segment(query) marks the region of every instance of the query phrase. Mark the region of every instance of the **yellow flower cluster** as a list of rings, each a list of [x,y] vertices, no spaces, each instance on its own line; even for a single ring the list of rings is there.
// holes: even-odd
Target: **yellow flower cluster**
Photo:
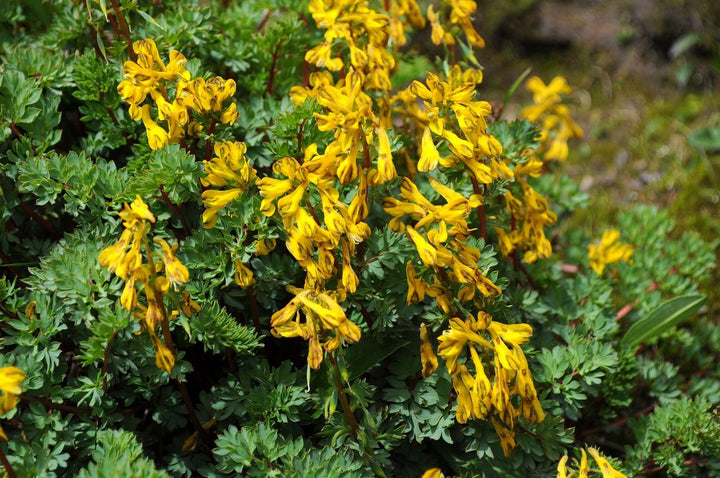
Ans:
[[[614,228],[604,231],[599,245],[591,244],[588,245],[590,264],[591,268],[599,275],[603,273],[605,265],[622,261],[629,262],[634,252],[634,246],[619,242],[620,232]]]
[[[527,361],[520,345],[528,341],[533,332],[528,324],[504,324],[494,321],[490,315],[481,311],[476,317],[470,316],[464,321],[456,317],[450,320],[450,326],[439,338],[438,355],[443,358],[450,373],[458,401],[456,416],[458,422],[464,423],[470,418],[480,419],[490,417],[506,455],[510,454],[515,445],[514,436],[515,418],[521,414],[531,423],[540,423],[544,418],[544,413],[539,402]],[[432,363],[434,356],[425,334],[421,354],[424,363]],[[510,398],[519,394],[520,406],[516,407]],[[485,363],[493,367],[486,370]],[[422,368],[432,370],[431,366]],[[469,353],[469,361],[465,353]]]
[[[147,330],[155,349],[156,365],[170,374],[174,366],[175,358],[168,326],[169,319],[165,305],[164,296],[171,286],[175,290],[179,284],[187,283],[190,273],[175,255],[177,245],[171,246],[162,238],[154,238],[153,242],[161,247],[159,254],[151,248],[148,238],[149,229],[156,219],[142,199],[138,196],[130,205],[126,204],[119,214],[123,221],[124,230],[118,241],[101,252],[98,259],[101,264],[126,282],[120,299],[122,306],[139,318],[143,319],[143,328]],[[199,306],[186,293],[182,295],[181,308],[185,314],[189,315],[199,310]],[[148,305],[139,304],[137,287],[141,283]],[[159,325],[163,331],[164,341],[155,333]],[[141,250],[145,251],[144,257]]]
[[[309,50],[304,57],[306,61],[319,67],[324,67],[331,71],[344,71],[348,74],[351,69],[362,74],[363,88],[369,90],[391,90],[390,72],[395,66],[395,58],[386,48],[389,38],[389,30],[390,18],[386,14],[375,11],[369,5],[367,0],[309,0],[309,10],[318,27],[326,30],[323,43]],[[336,55],[341,48],[347,48],[349,55],[349,62]],[[406,8],[407,12],[419,10],[416,6]],[[407,4],[415,0],[406,0]]]
[[[427,74],[425,83],[414,81],[409,87],[406,93],[401,93],[397,98],[407,104],[422,100],[425,109],[409,106],[419,129],[423,130],[420,151],[420,156],[417,166],[419,171],[428,172],[437,168],[438,164],[447,168],[461,163],[472,179],[478,183],[488,184],[499,177],[511,177],[512,173],[499,158],[502,152],[502,146],[493,136],[487,133],[487,118],[492,112],[491,106],[487,101],[475,101],[476,87],[482,80],[482,71],[470,68],[464,71],[457,65],[450,70],[447,81],[442,81],[433,73]],[[433,134],[442,138],[444,144],[452,154],[444,158],[440,156],[438,148],[433,139]]]
[[[526,84],[527,89],[533,92],[534,105],[522,109],[522,116],[533,122],[540,122],[542,129],[539,140],[541,144],[538,154],[546,161],[555,160],[564,161],[568,155],[568,140],[572,138],[582,138],[584,132],[570,117],[569,110],[566,105],[561,104],[562,96],[569,94],[573,91],[562,76],[555,77],[547,86],[538,76],[529,78]]]
[[[477,263],[481,255],[479,250],[465,242],[469,235],[467,217],[473,208],[482,203],[482,197],[474,194],[468,199],[430,177],[430,184],[446,201],[445,205],[435,205],[420,193],[415,184],[409,178],[403,178],[401,185],[401,197],[404,201],[389,197],[383,200],[383,207],[387,213],[393,216],[389,224],[390,228],[397,232],[405,231],[416,247],[419,255],[425,266],[433,268],[436,274],[461,286],[458,297],[464,302],[472,300],[477,289],[484,297],[490,297],[500,294],[500,289],[478,269]],[[408,295],[408,303],[422,301],[426,293],[434,298],[441,310],[446,313],[451,312],[450,300],[443,285],[436,279],[432,287],[417,277],[412,260],[407,265]],[[406,214],[414,221],[414,225],[406,225],[400,221]]]
[[[288,288],[295,296],[287,306],[273,315],[271,321],[273,335],[285,337],[302,337],[309,341],[308,362],[312,368],[319,368],[323,355],[319,345],[321,340],[326,351],[332,351],[338,347],[341,339],[349,344],[360,339],[360,329],[348,320],[339,302],[343,301],[346,294],[355,292],[359,281],[351,262],[357,244],[370,236],[370,227],[362,221],[367,215],[367,180],[361,175],[356,193],[348,206],[339,199],[340,195],[335,186],[337,170],[340,166],[339,150],[328,147],[323,155],[318,153],[316,144],[307,147],[302,165],[294,158],[286,157],[273,164],[273,171],[282,178],[265,177],[256,182],[263,199],[260,210],[267,216],[279,214],[287,234],[286,248],[306,272],[304,289]],[[335,276],[339,270],[341,272],[335,292],[326,291],[326,282]],[[343,266],[338,267],[335,253],[339,248]],[[305,322],[301,324],[299,311],[303,311]],[[320,207],[321,215],[315,210],[314,201]],[[289,321],[295,315],[295,321]]]
[[[206,176],[201,179],[203,186],[214,188],[228,188],[226,189],[206,189],[202,194],[205,210],[203,214],[203,223],[206,228],[211,228],[216,224],[218,211],[224,208],[232,201],[238,198],[247,191],[256,176],[256,170],[250,165],[250,161],[246,158],[247,146],[240,142],[221,142],[214,145],[215,157],[208,161],[204,161]]]
[[[389,3],[391,15],[371,9],[367,0],[310,0],[309,9],[318,27],[326,30],[323,43],[308,51],[305,58],[308,63],[327,70],[311,73],[308,85],[291,89],[291,97],[295,105],[313,97],[324,110],[314,114],[320,131],[333,131],[334,139],[321,153],[316,143],[305,147],[303,160],[287,157],[276,162],[272,167],[277,178],[267,177],[256,182],[263,198],[261,209],[266,216],[279,214],[287,234],[286,247],[306,272],[304,288],[288,287],[296,298],[271,318],[272,332],[275,336],[292,337],[300,336],[309,341],[308,363],[313,368],[319,367],[323,358],[322,350],[333,351],[343,342],[352,343],[360,339],[360,329],[348,320],[340,304],[348,293],[354,293],[360,281],[351,264],[357,245],[369,237],[370,229],[364,220],[368,214],[368,187],[382,184],[397,177],[387,128],[391,127],[389,103],[390,77],[396,61],[387,48],[390,37],[397,44],[404,42],[404,18],[417,26],[423,25],[415,0],[400,0]],[[343,185],[343,196],[350,201],[342,201],[337,182]],[[336,290],[327,290],[326,285],[333,278]],[[331,72],[339,72],[337,81]],[[338,255],[342,260],[341,267],[337,262]]]
[[[525,180],[518,178],[517,182],[520,186],[523,193],[522,200],[518,199],[509,190],[505,192],[506,206],[511,216],[511,230],[508,234],[503,228],[495,227],[498,237],[500,250],[503,255],[507,256],[517,249],[525,251],[523,258],[526,263],[533,263],[539,258],[548,258],[552,253],[552,245],[545,235],[544,226],[556,223],[557,217],[548,207],[547,200],[533,189]]]
[[[189,71],[184,68],[188,60],[179,52],[172,49],[169,55],[169,61],[167,65],[161,59],[155,42],[151,38],[134,42],[133,48],[137,55],[137,61],[126,61],[123,66],[123,80],[118,86],[118,92],[123,99],[130,104],[129,114],[136,121],[142,120],[146,130],[150,147],[154,150],[161,148],[166,144],[176,143],[188,136],[195,136],[203,127],[199,119],[193,117],[192,112],[204,117],[210,115],[213,121],[219,121],[225,124],[233,124],[238,116],[235,103],[224,106],[234,95],[236,86],[234,81],[216,77],[206,81],[202,78],[192,79]],[[156,108],[156,119],[166,123],[166,127],[160,126],[152,115],[150,104],[143,104],[149,95]],[[171,101],[169,97],[170,90],[174,90],[175,98]]]
[[[3,415],[13,409],[16,405],[18,400],[18,396],[22,393],[21,384],[25,378],[25,374],[20,368],[13,366],[0,367],[0,391],[2,391],[0,398],[0,415]],[[9,439],[0,425],[0,439],[7,441]]]
[[[566,454],[559,462],[557,470],[557,478],[568,478],[568,476],[577,476],[578,478],[587,477],[591,470],[588,466],[587,454],[584,449],[581,449],[581,460],[576,471],[571,470],[567,466],[568,457]],[[601,474],[603,478],[626,478],[626,475],[615,470],[606,458],[605,458],[594,448],[590,447],[588,450],[597,464],[598,470]]]
[[[463,31],[469,44],[474,47],[482,48],[486,45],[483,39],[477,32],[472,23],[472,15],[477,11],[477,3],[473,0],[444,0],[440,2],[439,11],[435,12],[435,7],[432,3],[428,6],[427,15],[432,27],[431,40],[435,45],[443,44],[449,46],[455,46],[458,33],[458,28]]]

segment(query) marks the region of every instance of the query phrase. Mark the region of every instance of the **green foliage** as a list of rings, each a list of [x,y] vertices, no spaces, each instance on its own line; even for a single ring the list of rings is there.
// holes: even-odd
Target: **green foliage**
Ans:
[[[480,193],[485,202],[469,209],[467,246],[480,252],[473,265],[503,293],[492,299],[479,293],[471,300],[459,301],[460,284],[447,282],[448,306],[444,312],[428,294],[424,301],[408,301],[407,262],[429,283],[439,267],[425,264],[410,237],[389,227],[383,199],[397,195],[402,183],[398,177],[368,188],[368,237],[357,241],[348,262],[358,276],[357,291],[342,290],[341,308],[363,334],[357,344],[342,343],[336,351],[321,351],[325,358],[318,371],[309,369],[307,340],[278,337],[274,315],[293,299],[292,288],[303,286],[308,267],[297,262],[287,242],[291,234],[281,217],[260,212],[263,197],[255,184],[220,210],[214,228],[204,227],[203,213],[214,186],[205,182],[218,143],[242,140],[259,179],[281,177],[271,166],[284,157],[301,159],[310,144],[322,150],[336,138],[317,117],[326,112],[319,97],[295,105],[288,94],[320,70],[305,61],[306,52],[323,41],[304,0],[118,2],[133,41],[153,37],[165,63],[172,48],[185,54],[192,78],[233,78],[239,118],[232,124],[214,124],[211,115],[196,115],[203,129],[154,150],[149,147],[147,125],[135,119],[117,91],[129,46],[113,2],[32,2],[0,2],[0,298],[0,366],[18,366],[26,375],[17,405],[0,418],[9,440],[0,447],[18,476],[274,476],[305,477],[417,476],[436,466],[449,476],[554,476],[558,460],[574,446],[594,445],[617,453],[630,471],[678,476],[720,476],[715,458],[720,450],[720,373],[716,367],[720,327],[701,299],[708,291],[717,245],[675,226],[668,213],[646,205],[631,208],[616,217],[622,241],[635,247],[631,262],[610,263],[601,276],[590,270],[587,245],[592,241],[567,221],[577,211],[592,208],[590,198],[553,163],[545,163],[542,177],[526,176],[527,185],[546,198],[559,221],[545,229],[554,255],[530,263],[514,252],[503,257],[494,225],[512,223],[505,193],[522,194],[518,179],[507,173],[488,184],[473,184],[462,161],[425,173],[415,171],[422,129],[407,118],[387,126],[394,164],[436,208],[446,203],[429,177],[465,197]],[[448,318],[475,315],[480,310],[507,325],[529,324],[534,332],[523,348],[546,419],[536,424],[516,415],[515,453],[507,458],[491,420],[457,421],[459,398],[446,364],[423,379],[418,328],[425,322],[433,345],[448,329]],[[168,329],[156,333],[172,337],[175,362],[170,373],[159,369],[145,311],[121,305],[125,282],[99,263],[99,254],[121,239],[124,219],[117,214],[140,195],[153,215],[148,237],[166,240],[188,272],[188,280],[162,289]],[[540,124],[488,115],[488,131],[502,144],[501,162],[511,168],[528,167],[541,149]],[[413,32],[405,50],[394,52],[399,71],[391,80],[398,90],[435,67],[415,41],[425,33]],[[327,213],[314,182],[301,205],[322,219]],[[691,135],[695,146],[714,152],[713,128]],[[337,183],[337,202],[350,202],[358,191],[352,183]],[[253,284],[237,285],[238,263],[253,272]],[[472,62],[476,54],[460,40],[462,62]],[[445,142],[438,149],[443,159],[455,153]],[[380,148],[373,144],[362,149],[377,160]],[[346,259],[334,249],[335,273]],[[158,95],[173,98],[177,86],[169,86]],[[487,349],[481,356],[488,370],[494,365]],[[274,250],[261,251],[260,241],[274,242]],[[138,286],[139,296],[149,298],[147,286]],[[141,251],[160,247],[149,239]],[[341,290],[337,276],[328,287]],[[157,274],[158,262],[144,271]],[[154,102],[150,116],[160,118]]]

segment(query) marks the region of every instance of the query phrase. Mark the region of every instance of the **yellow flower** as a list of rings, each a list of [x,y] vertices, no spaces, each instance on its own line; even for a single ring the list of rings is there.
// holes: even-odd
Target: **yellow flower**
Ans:
[[[344,311],[335,298],[325,292],[318,292],[313,289],[304,289],[288,286],[288,290],[296,296],[282,309],[274,313],[271,318],[271,333],[277,337],[301,337],[308,340],[308,363],[311,368],[318,369],[323,359],[323,354],[318,335],[323,336],[325,350],[334,350],[339,344],[341,339],[348,343],[360,341],[361,333],[358,327],[347,319]],[[300,323],[300,310],[305,315],[305,323]]]
[[[153,241],[161,246],[162,250],[162,258],[165,268],[165,273],[168,280],[175,290],[177,289],[177,285],[186,283],[189,279],[189,274],[188,270],[177,258],[174,253],[177,249],[178,245],[174,244],[172,249],[165,240],[156,237]]]
[[[255,283],[253,276],[253,272],[238,259],[234,261],[235,268],[235,272],[234,277],[235,283],[244,289]]]
[[[218,190],[208,189],[201,194],[205,208],[202,217],[205,228],[209,229],[213,227],[217,221],[217,213],[231,202],[240,197],[243,192],[243,190],[239,188],[232,188],[234,189],[222,190]]]
[[[501,446],[506,457],[511,455],[513,450],[516,445],[514,438],[514,432],[505,425],[498,420],[491,416],[491,421],[495,429],[495,430],[501,441]]]
[[[189,316],[193,315],[201,310],[200,305],[191,298],[190,293],[186,290],[181,291],[181,299],[180,306],[182,311],[185,316]]]
[[[408,261],[406,265],[406,275],[408,287],[407,300],[408,305],[413,303],[420,302],[424,300],[426,285],[422,280],[418,278],[414,265],[412,261]]]
[[[164,370],[169,374],[172,372],[175,362],[175,358],[173,354],[163,341],[153,332],[150,335],[155,351],[156,365],[159,369]]]
[[[591,447],[587,449],[593,457],[599,467],[602,474],[603,478],[626,478],[626,475],[615,470],[613,468],[607,459],[600,455],[596,449]]]
[[[603,272],[605,265],[622,261],[629,262],[634,252],[634,246],[619,242],[620,232],[614,229],[604,231],[599,245],[591,244],[588,247],[589,250],[588,255],[591,267],[599,276]]]
[[[20,368],[13,366],[7,366],[3,367],[0,367],[0,390],[6,394],[10,394],[16,396],[22,393],[21,383],[25,378],[25,374]]]
[[[558,471],[557,476],[556,478],[567,478],[567,467],[568,455],[564,455],[561,459],[558,464],[557,471]]]
[[[437,250],[432,246],[411,226],[407,226],[406,232],[415,245],[418,251],[418,253],[423,262],[427,266],[431,266],[437,264]]]
[[[445,476],[439,468],[432,468],[425,471],[421,478],[445,478]]]
[[[417,166],[419,171],[428,172],[434,170],[437,166],[440,159],[440,155],[432,139],[430,128],[425,128],[422,139],[421,146],[421,155]]]
[[[428,377],[438,369],[438,360],[432,348],[425,323],[420,325],[421,349],[420,348],[422,369],[422,374],[424,378]]]
[[[0,391],[4,392],[0,398],[0,415],[7,413],[15,407],[17,403],[18,396],[22,393],[22,389],[20,385],[26,376],[20,368],[13,366],[0,367]],[[0,429],[0,439],[7,441],[8,438],[1,426]]]

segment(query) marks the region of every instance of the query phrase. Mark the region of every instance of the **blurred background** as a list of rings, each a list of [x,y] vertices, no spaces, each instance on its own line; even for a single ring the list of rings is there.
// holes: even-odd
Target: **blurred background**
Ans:
[[[585,133],[585,138],[570,144],[570,158],[561,166],[591,197],[592,208],[576,212],[572,221],[593,237],[598,237],[607,225],[612,225],[617,212],[637,203],[652,204],[668,209],[678,224],[674,234],[695,230],[708,240],[720,239],[720,2],[713,0],[606,0],[602,1],[580,0],[551,1],[535,0],[480,0],[476,17],[477,28],[488,45],[476,55],[485,68],[483,98],[502,98],[511,84],[527,68],[547,82],[557,75],[565,76],[574,90],[570,98],[571,113]],[[506,111],[507,117],[519,114],[520,107],[532,101],[530,93],[522,86],[513,102],[515,110]],[[709,289],[716,300],[720,295],[720,275],[718,266]]]

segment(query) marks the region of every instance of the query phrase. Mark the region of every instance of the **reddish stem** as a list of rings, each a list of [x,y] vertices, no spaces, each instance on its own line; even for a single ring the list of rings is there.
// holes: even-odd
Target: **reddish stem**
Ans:
[[[280,49],[285,39],[282,39],[277,45],[274,50],[272,56],[272,60],[270,68],[267,87],[265,92],[269,95],[273,94],[275,75],[276,77],[276,67]]]
[[[486,239],[486,222],[485,207],[484,203],[477,206],[476,210],[478,218],[479,223],[480,235],[481,238]],[[484,199],[484,192],[480,190],[479,184],[476,178],[471,174],[469,175],[472,184],[474,193],[480,196]]]
[[[8,460],[4,452],[0,446],[0,462],[3,466],[7,477],[10,478],[16,478],[17,476],[14,470]]]
[[[56,228],[46,219],[41,216],[33,210],[31,206],[24,201],[20,201],[19,204],[23,211],[29,215],[33,220],[44,228],[53,238],[57,240],[61,238],[62,236]]]
[[[117,0],[111,0],[112,5],[119,24],[119,28],[122,34],[125,38],[127,42],[127,47],[126,47],[129,56],[133,61],[137,61],[137,55],[133,48],[133,43],[129,33],[129,30],[119,6]]]

